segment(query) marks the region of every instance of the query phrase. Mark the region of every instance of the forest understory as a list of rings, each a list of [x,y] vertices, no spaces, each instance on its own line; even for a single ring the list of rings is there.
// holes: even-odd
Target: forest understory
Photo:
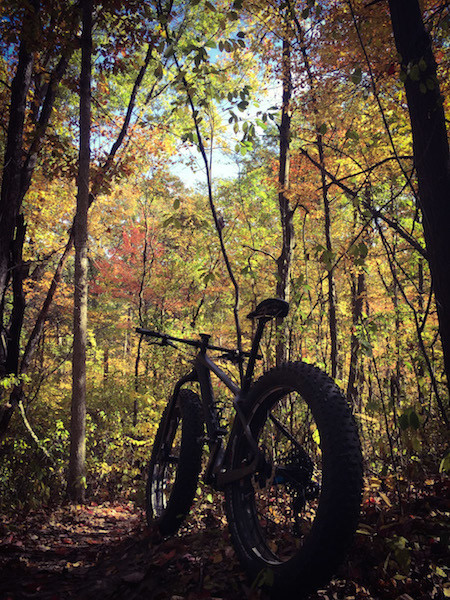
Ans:
[[[265,594],[246,580],[231,545],[219,496],[206,495],[196,504],[187,524],[177,537],[157,541],[146,526],[142,509],[127,501],[47,508],[7,517],[0,517],[0,598],[4,600],[38,599],[43,600],[78,599],[177,600],[213,599],[222,600],[264,600]],[[399,493],[391,488],[390,481],[377,478],[367,479],[360,523],[350,554],[342,567],[327,587],[310,596],[307,600],[360,600],[364,599],[397,600],[441,600],[450,597],[450,585],[446,580],[445,566],[449,564],[450,516],[450,479],[437,474]]]

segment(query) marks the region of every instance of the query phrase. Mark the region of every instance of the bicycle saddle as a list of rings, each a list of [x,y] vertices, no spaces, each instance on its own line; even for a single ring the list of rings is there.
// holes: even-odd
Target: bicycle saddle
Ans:
[[[250,312],[246,317],[250,319],[271,318],[279,317],[284,318],[288,314],[289,308],[289,303],[284,300],[276,298],[271,298],[264,300],[258,304],[254,311]]]

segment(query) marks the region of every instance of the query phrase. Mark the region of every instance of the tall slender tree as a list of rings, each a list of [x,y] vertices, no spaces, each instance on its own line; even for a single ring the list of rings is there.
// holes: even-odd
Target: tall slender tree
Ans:
[[[279,162],[278,183],[279,187],[278,198],[282,231],[282,246],[280,254],[277,260],[277,277],[276,292],[278,297],[289,301],[290,291],[290,281],[294,248],[294,226],[293,219],[295,210],[291,206],[288,193],[289,185],[289,153],[291,133],[292,89],[291,56],[291,44],[288,38],[288,32],[285,30],[282,47],[282,95],[281,122],[279,128]],[[281,319],[277,319],[277,326],[280,331],[280,338],[276,347],[276,360],[279,365],[286,357],[286,327]]]
[[[80,132],[79,163],[77,183],[77,202],[75,222],[75,279],[74,302],[74,327],[72,381],[71,428],[70,457],[68,479],[68,495],[71,500],[78,502],[84,501],[85,491],[85,455],[86,433],[85,429],[86,413],[86,349],[87,327],[88,267],[87,251],[88,247],[88,220],[89,198],[90,164],[91,95],[93,0],[83,0],[81,4],[82,16],[80,95]]]

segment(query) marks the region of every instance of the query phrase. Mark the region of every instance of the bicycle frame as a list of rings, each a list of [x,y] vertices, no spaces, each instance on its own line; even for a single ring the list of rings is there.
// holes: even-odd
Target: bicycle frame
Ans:
[[[162,339],[161,345],[168,345],[171,339],[199,347],[199,351],[193,362],[193,370],[177,381],[168,404],[166,424],[170,422],[179,392],[186,383],[198,382],[200,386],[200,393],[207,436],[206,441],[210,450],[210,457],[205,471],[204,482],[220,490],[225,485],[255,472],[260,462],[260,452],[251,432],[245,415],[242,409],[242,405],[252,382],[256,359],[261,358],[258,354],[259,345],[265,325],[270,319],[266,317],[261,317],[258,322],[250,353],[243,353],[248,359],[247,367],[240,387],[234,383],[231,379],[207,354],[208,349],[229,351],[228,349],[208,345],[210,336],[201,333],[201,343],[183,340],[169,336],[159,335]],[[212,384],[211,372],[233,393],[233,404],[236,414],[231,430],[231,434],[236,428],[241,427],[252,452],[252,459],[250,463],[237,469],[230,470],[227,466],[230,462],[232,450],[228,443],[224,448],[224,437],[228,431],[220,426]],[[145,330],[136,329],[141,333],[149,333]],[[241,355],[237,360],[243,360]]]
[[[256,360],[261,358],[258,354],[259,345],[266,323],[273,318],[286,316],[289,305],[284,300],[276,299],[264,300],[248,317],[257,319],[257,325],[250,352],[239,352],[209,344],[210,335],[200,334],[200,340],[187,340],[140,328],[135,329],[139,333],[159,338],[161,346],[174,345],[172,341],[184,343],[195,347],[199,350],[193,362],[193,370],[177,382],[169,402],[164,427],[172,418],[179,392],[184,385],[191,382],[199,382],[202,406],[207,435],[206,440],[210,450],[210,458],[205,472],[204,481],[217,489],[222,489],[225,485],[256,472],[258,468],[264,468],[265,461],[252,434],[246,417],[242,407],[252,382]],[[233,439],[235,431],[241,428],[249,445],[252,457],[248,464],[238,468],[230,469],[233,449],[229,442],[225,448],[223,439],[228,430],[221,428],[212,386],[211,372],[234,394],[233,403],[236,414],[231,430],[229,441]],[[237,386],[225,372],[213,362],[207,354],[207,349],[223,351],[228,359],[243,361],[244,357],[248,357],[247,367],[241,381],[241,387]]]

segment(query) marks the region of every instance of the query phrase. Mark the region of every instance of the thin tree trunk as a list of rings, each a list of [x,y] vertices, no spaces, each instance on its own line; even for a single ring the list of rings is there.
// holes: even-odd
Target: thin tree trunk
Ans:
[[[327,277],[328,285],[328,326],[330,335],[331,347],[331,374],[333,378],[337,376],[338,358],[337,329],[336,305],[334,289],[334,284],[333,269],[329,268]],[[328,195],[328,186],[326,180],[325,155],[324,154],[323,137],[320,131],[320,123],[316,122],[317,133],[316,138],[316,143],[319,155],[319,167],[321,174],[322,193],[324,206],[326,249],[329,257],[331,257],[332,248],[331,237],[330,205]],[[300,48],[303,58],[310,89],[314,112],[317,122],[318,112],[318,102],[315,90],[315,84],[314,77],[307,52],[303,28],[290,1],[288,0],[287,4],[293,17],[294,23],[296,27],[300,44]]]
[[[423,408],[425,403],[425,398],[423,388],[423,380],[425,372],[423,361],[423,357],[419,355],[419,359],[416,364],[416,373],[418,393],[419,402],[421,407]],[[424,305],[423,301],[424,293],[424,261],[419,257],[418,268],[418,303],[420,314],[423,315],[424,311]]]
[[[364,270],[360,270],[357,275],[352,272],[351,277],[352,323],[351,348],[349,372],[346,397],[349,403],[353,405],[356,401],[358,397],[358,384],[359,380],[358,373],[358,364],[360,356],[360,345],[359,338],[357,334],[357,328],[361,321],[363,307],[363,303],[366,289],[365,280],[365,274]]]
[[[92,42],[92,22],[93,0],[82,0],[82,31],[81,46],[82,54],[80,84],[80,141],[77,204],[75,223],[75,282],[74,305],[74,331],[73,356],[70,455],[68,479],[68,496],[72,501],[83,502],[85,494],[85,450],[86,436],[85,432],[86,410],[86,346],[87,324],[87,273],[88,269],[87,250],[88,217],[89,201],[91,100]]]
[[[392,25],[396,46],[402,61],[401,66],[405,76],[405,88],[412,130],[414,158],[418,181],[420,204],[423,216],[424,233],[438,312],[440,334],[443,348],[447,385],[450,392],[450,278],[447,273],[450,262],[450,237],[448,233],[450,221],[450,156],[444,111],[437,74],[437,69],[430,38],[425,28],[418,0],[389,0]]]
[[[330,264],[327,275],[328,289],[327,293],[328,299],[328,322],[331,346],[331,375],[334,379],[337,375],[338,357],[337,334],[336,302],[335,298],[333,268]],[[331,233],[331,228],[330,205],[328,195],[328,188],[325,176],[325,162],[322,135],[319,132],[317,135],[317,143],[321,168],[321,173],[322,193],[324,208],[324,221],[326,248],[330,263],[331,263],[332,250]]]
[[[279,176],[279,191],[278,195],[282,232],[282,247],[280,255],[277,261],[277,276],[276,293],[277,297],[290,301],[290,279],[294,247],[294,229],[293,220],[294,212],[291,208],[288,195],[289,183],[289,151],[291,131],[291,108],[292,86],[291,63],[291,49],[289,39],[283,38],[282,65],[282,83],[283,87],[281,124],[279,129],[280,137]],[[276,346],[276,364],[278,365],[286,359],[286,349],[287,329],[282,319],[277,319],[278,340]]]

